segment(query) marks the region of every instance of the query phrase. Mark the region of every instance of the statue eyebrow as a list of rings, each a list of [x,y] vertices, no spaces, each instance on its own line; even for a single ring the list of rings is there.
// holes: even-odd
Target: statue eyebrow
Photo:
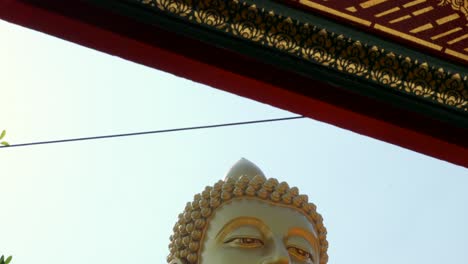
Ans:
[[[288,234],[286,235],[285,239],[287,239],[291,237],[298,236],[303,238],[307,241],[309,242],[315,252],[314,253],[314,258],[319,257],[315,255],[320,253],[319,249],[318,241],[318,239],[315,234],[305,229],[296,227],[288,230]]]
[[[230,221],[223,226],[217,234],[215,238],[219,240],[223,238],[229,233],[234,230],[242,226],[252,226],[256,228],[265,236],[270,230],[266,224],[261,220],[257,218],[251,217],[239,217]]]

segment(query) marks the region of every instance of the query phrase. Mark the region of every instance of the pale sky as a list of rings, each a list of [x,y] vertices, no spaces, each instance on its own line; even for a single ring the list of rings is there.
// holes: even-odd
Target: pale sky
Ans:
[[[169,235],[178,214],[194,195],[223,177],[233,163],[243,156],[256,163],[267,175],[299,187],[318,207],[328,231],[330,263],[388,264],[403,263],[413,264],[468,263],[468,169],[310,119],[274,123],[37,146],[0,149],[0,255],[14,255],[11,264],[94,264],[165,263]],[[11,144],[212,124],[291,116],[295,114],[111,56],[33,31],[0,21],[0,130],[7,129],[5,140]]]

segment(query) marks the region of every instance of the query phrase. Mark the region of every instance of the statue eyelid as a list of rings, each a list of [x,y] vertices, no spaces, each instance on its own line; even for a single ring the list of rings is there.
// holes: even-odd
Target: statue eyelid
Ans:
[[[247,235],[240,234],[239,235],[235,235],[227,236],[226,237],[224,240],[224,243],[229,242],[235,239],[249,239],[261,241],[263,244],[263,237],[260,237],[255,235],[245,234]]]
[[[286,238],[288,246],[288,252],[290,247],[298,249],[308,254],[309,258],[313,263],[317,264],[319,257],[319,249],[316,238],[314,234],[308,230],[300,228],[294,228],[290,229]],[[303,246],[298,246],[298,243],[290,240],[291,239],[296,239],[295,237],[301,238],[305,240],[307,246],[303,245],[299,242]],[[293,252],[297,257],[299,251]]]
[[[315,263],[314,257],[312,253],[311,253],[307,250],[295,245],[294,245],[287,246],[287,248],[290,253],[290,249],[294,249],[293,255],[300,255],[300,256],[310,260],[314,263]]]
[[[263,241],[263,237],[265,233],[269,232],[269,230],[261,220],[255,218],[247,217],[240,217],[231,221],[222,227],[216,236],[216,239],[220,242],[224,242],[228,240],[227,238],[235,238],[233,237],[240,238],[247,237],[259,239]],[[244,230],[244,228],[248,228],[251,230]]]
[[[225,240],[223,243],[226,244],[230,244],[234,246],[236,246],[248,248],[256,248],[264,246],[264,243],[262,239],[256,237],[246,236],[235,236]]]

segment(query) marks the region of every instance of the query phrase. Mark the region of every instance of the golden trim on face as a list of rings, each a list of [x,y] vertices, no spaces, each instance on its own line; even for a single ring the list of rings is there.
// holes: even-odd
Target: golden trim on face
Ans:
[[[310,244],[313,249],[312,258],[316,264],[315,260],[316,261],[318,257],[315,252],[320,252],[316,233],[315,235],[315,230],[312,230],[313,233],[309,232],[309,231],[302,228],[296,227],[291,229],[290,229],[288,233],[288,238],[295,237],[299,237],[303,238]],[[304,250],[303,248],[300,249]]]
[[[218,209],[212,217],[203,242],[204,247],[201,253],[201,258],[199,263],[208,264],[214,263],[235,264],[239,263],[248,264],[268,263],[317,264],[320,257],[318,242],[314,226],[307,217],[296,209],[274,205],[266,201],[249,199],[236,199]]]
[[[250,217],[240,217],[234,219],[227,223],[221,229],[216,236],[217,241],[220,242],[225,243],[223,242],[222,242],[229,234],[238,229],[241,227],[252,227],[256,229],[254,230],[258,230],[259,236],[262,236],[259,238],[264,238],[265,234],[267,234],[269,230],[269,228],[260,220],[256,218]],[[252,232],[248,235],[252,236]]]

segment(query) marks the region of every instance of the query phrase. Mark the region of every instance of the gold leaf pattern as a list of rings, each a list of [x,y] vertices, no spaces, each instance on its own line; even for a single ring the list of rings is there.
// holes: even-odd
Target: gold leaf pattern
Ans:
[[[154,3],[153,1],[149,0],[145,0],[144,3],[149,4],[158,8],[163,11],[166,11],[175,15],[181,16],[182,17],[186,17],[191,11],[190,5],[192,4],[192,0],[159,0]]]
[[[467,20],[468,20],[468,1],[466,0],[439,0],[439,6],[451,5],[452,9],[458,11],[462,12]]]
[[[299,43],[300,37],[298,33],[298,30],[292,19],[288,18],[284,18],[270,28],[266,37],[268,45],[273,47],[281,51],[285,51],[291,53],[295,53],[299,48]]]
[[[429,97],[434,94],[435,91],[431,88],[435,86],[435,79],[434,79],[427,63],[420,64],[410,72],[407,78],[405,89],[406,92],[416,94],[414,95],[425,97]]]
[[[359,41],[353,43],[345,49],[342,49],[340,58],[337,61],[337,66],[338,70],[343,71],[347,73],[359,76],[365,75],[368,71],[369,62],[365,48]]]
[[[325,66],[328,66],[335,62],[335,59],[333,55],[333,51],[334,47],[331,39],[328,35],[327,31],[323,29],[316,34],[310,34],[309,25],[304,26],[304,35],[307,36],[305,43],[302,48],[302,57],[308,60],[315,61]]]
[[[345,74],[371,82],[390,89],[394,89],[421,99],[468,112],[468,78],[457,73],[450,73],[440,68],[436,68],[428,64],[390,52],[375,46],[371,46],[349,38],[289,17],[284,17],[271,10],[260,9],[255,5],[237,0],[135,0],[151,8],[156,8],[163,12],[174,15],[191,23],[195,23],[253,43],[275,49],[279,52],[287,54],[309,62],[340,71]],[[466,0],[445,1],[441,4],[456,3],[456,7],[462,9],[466,7]]]
[[[387,53],[379,58],[375,63],[374,69],[371,71],[372,79],[377,81],[385,85],[387,85],[393,88],[397,88],[401,83],[402,81],[400,77],[403,73],[403,70],[402,70],[398,60],[395,59],[396,55],[393,53]],[[375,46],[374,49],[378,49]]]
[[[228,18],[228,10],[226,7],[226,2],[222,0],[202,0],[198,2],[198,7],[194,15],[198,23],[208,25],[206,26],[214,27],[218,29],[223,29],[227,26],[226,22]]]
[[[438,102],[452,106],[456,106],[460,105],[466,109],[468,102],[461,99],[468,97],[468,92],[466,88],[466,76],[464,81],[459,74],[454,74],[443,82],[441,91],[437,93],[437,100]]]
[[[263,19],[255,5],[251,5],[246,9],[242,9],[239,13],[235,13],[233,21],[231,25],[232,31],[234,35],[257,42],[263,37],[265,30],[265,24],[263,23]]]

